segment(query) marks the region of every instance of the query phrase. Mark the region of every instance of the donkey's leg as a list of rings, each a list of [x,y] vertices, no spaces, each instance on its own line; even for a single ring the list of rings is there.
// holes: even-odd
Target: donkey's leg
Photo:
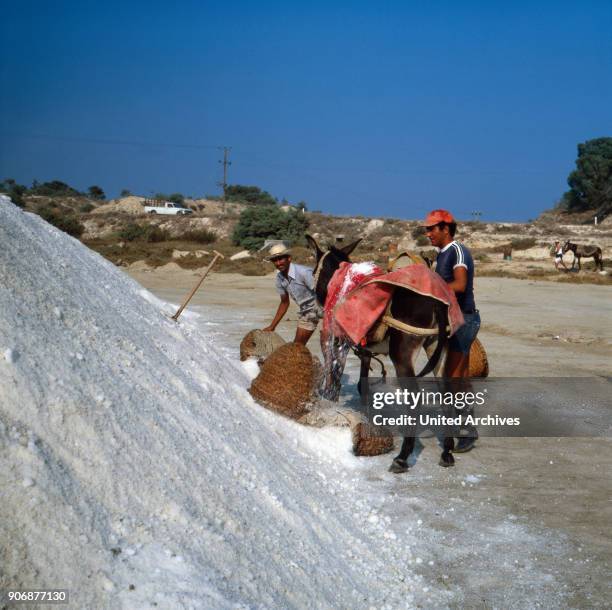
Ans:
[[[400,452],[394,459],[389,469],[390,472],[397,473],[402,473],[408,471],[408,458],[414,449],[415,443],[415,439],[414,435],[409,437],[404,437]]]
[[[362,353],[361,352],[359,356],[360,360],[360,378],[357,386],[359,394],[362,398],[367,395],[369,383],[368,379],[369,375],[371,360],[371,356]]]
[[[444,435],[443,448],[443,452],[439,461],[439,465],[443,467],[447,467],[454,466],[455,462],[452,452],[454,449],[454,437],[445,431]]]
[[[415,377],[414,359],[422,343],[422,339],[407,335],[399,331],[392,329],[390,332],[389,355],[393,363],[398,378]],[[388,471],[395,473],[402,473],[408,471],[408,458],[414,449],[415,443],[415,436],[408,436],[404,438],[399,454],[395,457]]]
[[[581,271],[581,256],[577,256],[578,262],[578,270]]]
[[[443,451],[440,458],[439,465],[443,467],[449,467],[454,466],[455,462],[452,452],[455,448],[454,431],[452,425],[446,425],[443,429]],[[456,390],[458,383],[467,390],[471,389],[468,379],[464,380],[455,379],[451,381],[449,378],[441,380],[443,390],[445,394]],[[460,410],[451,405],[442,405],[442,414],[447,418],[451,418],[461,414]],[[465,386],[463,382],[468,382]]]

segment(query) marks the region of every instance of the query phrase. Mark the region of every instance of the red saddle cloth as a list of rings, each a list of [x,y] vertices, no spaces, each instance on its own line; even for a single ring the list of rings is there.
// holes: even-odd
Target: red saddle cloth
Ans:
[[[448,307],[449,326],[451,336],[465,322],[454,293],[443,279],[424,265],[411,265],[386,274],[379,268],[371,263],[369,269],[363,268],[365,263],[351,264],[342,262],[329,284],[325,308],[323,332],[332,332],[336,337],[346,336],[356,345],[360,344],[386,309],[395,289],[399,287],[439,300]],[[356,273],[355,265],[362,266],[364,273]]]

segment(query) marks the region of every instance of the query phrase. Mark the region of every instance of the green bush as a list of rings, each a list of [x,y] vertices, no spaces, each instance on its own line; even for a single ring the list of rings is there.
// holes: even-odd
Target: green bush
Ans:
[[[424,235],[419,235],[416,239],[416,245],[419,246],[425,246],[430,245],[430,240]]]
[[[89,203],[85,203],[80,206],[79,211],[79,212],[84,213],[88,213],[92,211],[95,207],[95,206]]]
[[[250,204],[261,205],[274,205],[278,203],[276,199],[269,193],[256,186],[232,185],[228,185],[225,190],[225,197],[227,201]]]
[[[145,224],[141,225],[131,222],[118,232],[118,237],[127,241],[145,241],[151,243],[156,243],[166,241],[168,237],[167,233],[156,225],[152,224]]]
[[[234,230],[232,237],[234,244],[250,250],[259,249],[264,243],[266,239],[278,239],[290,241],[294,244],[302,240],[309,223],[302,212],[292,210],[285,212],[275,205],[266,205],[264,206],[255,206],[246,208],[240,215],[239,220]]]
[[[185,198],[183,194],[179,193],[174,193],[169,195],[162,193],[158,193],[155,195],[155,199],[163,201],[167,201],[176,203],[184,205]]]
[[[183,240],[196,242],[202,244],[206,244],[213,243],[217,240],[217,236],[215,232],[207,229],[200,229],[198,230],[193,230],[185,232],[182,236]]]
[[[64,215],[48,207],[44,207],[39,210],[39,215],[45,220],[57,228],[74,237],[79,237],[84,233],[85,228],[73,214]]]
[[[27,193],[27,188],[23,185],[17,184],[15,180],[10,178],[6,178],[0,185],[0,192],[5,192],[10,198],[13,203],[19,207],[25,207],[25,202],[22,196]]]
[[[159,227],[154,225],[150,225],[147,232],[146,237],[146,241],[150,243],[156,243],[163,242],[168,240],[168,233]]]

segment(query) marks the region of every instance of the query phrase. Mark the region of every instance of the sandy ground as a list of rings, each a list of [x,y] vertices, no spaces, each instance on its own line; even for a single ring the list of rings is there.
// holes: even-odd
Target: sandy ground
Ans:
[[[426,438],[419,443],[421,451],[408,474],[396,476],[386,472],[391,457],[368,458],[372,465],[367,471],[376,492],[394,500],[387,507],[394,527],[403,527],[402,512],[422,511],[422,530],[414,534],[431,538],[438,568],[428,573],[450,590],[460,588],[466,607],[609,607],[612,593],[609,585],[612,565],[611,506],[612,439],[481,438],[474,452],[458,456],[455,469],[442,469],[437,466],[439,450],[434,439]],[[480,277],[476,284],[476,299],[484,323],[479,336],[488,353],[491,376],[536,377],[609,376],[612,371],[612,287]],[[279,300],[273,289],[273,275],[258,277],[212,273],[189,306],[202,315],[202,323],[214,327],[237,359],[239,342],[248,330],[269,324]],[[199,277],[189,271],[132,271],[130,275],[161,299],[178,304]],[[293,305],[278,331],[288,341],[294,334],[297,313]],[[351,382],[357,381],[357,361],[350,356],[347,370]],[[311,340],[311,350],[320,354],[317,343]],[[432,504],[440,509],[431,513]]]
[[[479,278],[476,283],[476,296],[483,323],[479,336],[485,347],[490,360],[490,376],[521,377],[564,377],[612,374],[612,287],[582,284],[559,284],[551,282],[498,278]],[[211,273],[189,307],[221,309],[233,321],[242,320],[235,332],[228,328],[228,332],[239,341],[248,330],[270,324],[278,303],[272,275],[261,277]],[[130,271],[131,276],[163,300],[179,303],[197,281],[198,273],[181,270],[177,266],[174,270]],[[276,331],[289,341],[295,333],[297,312],[293,304]],[[316,334],[309,344],[309,348],[320,355]],[[210,319],[222,325],[225,314],[221,312],[221,318]]]

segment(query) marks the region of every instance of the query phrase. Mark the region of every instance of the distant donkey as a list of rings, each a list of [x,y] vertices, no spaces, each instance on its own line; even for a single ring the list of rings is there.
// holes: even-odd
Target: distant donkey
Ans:
[[[568,240],[563,247],[563,254],[571,250],[574,254],[574,259],[572,263],[572,269],[574,269],[575,262],[578,260],[578,270],[581,271],[581,257],[593,257],[595,262],[596,268],[599,267],[602,272],[603,270],[603,265],[602,250],[599,246],[593,245],[582,245],[573,243]]]

